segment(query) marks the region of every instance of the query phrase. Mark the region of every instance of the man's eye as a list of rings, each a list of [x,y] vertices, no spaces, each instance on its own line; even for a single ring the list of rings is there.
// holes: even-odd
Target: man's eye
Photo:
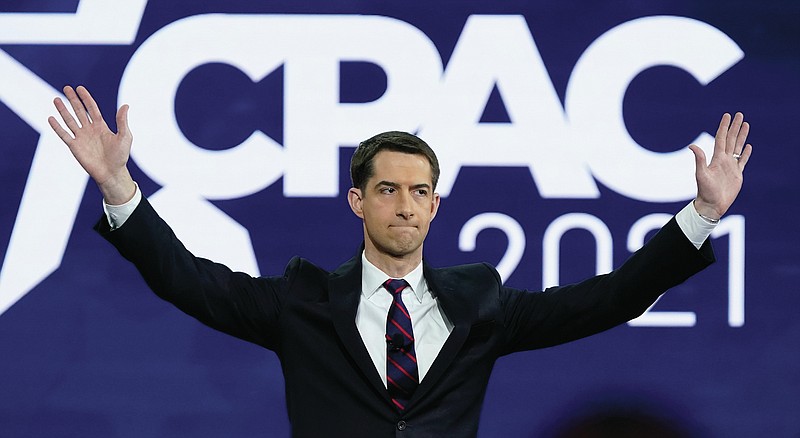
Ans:
[[[395,192],[395,189],[390,187],[386,187],[381,190],[381,192],[386,194],[390,194]]]
[[[421,189],[417,190],[418,195],[423,196],[427,196],[428,192],[428,191],[424,189]]]

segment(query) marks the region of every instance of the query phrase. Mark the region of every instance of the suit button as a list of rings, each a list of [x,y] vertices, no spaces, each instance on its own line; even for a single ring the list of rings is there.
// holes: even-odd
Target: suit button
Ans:
[[[403,420],[399,420],[401,421],[398,421],[396,426],[399,431],[404,431],[407,427],[407,423]]]

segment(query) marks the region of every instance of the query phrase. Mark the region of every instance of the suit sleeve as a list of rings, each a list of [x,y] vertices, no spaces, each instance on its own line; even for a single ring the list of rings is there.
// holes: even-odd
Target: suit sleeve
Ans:
[[[506,336],[503,354],[551,346],[582,338],[609,329],[639,316],[665,291],[681,283],[713,262],[714,256],[709,240],[705,242],[699,250],[686,238],[673,218],[648,242],[621,266],[608,274],[597,276],[576,284],[549,288],[542,292],[530,292],[505,287],[501,289],[501,302]]]
[[[150,288],[159,296],[210,327],[273,350],[278,348],[278,320],[282,304],[289,282],[289,269],[284,277],[254,278],[244,273],[232,271],[225,266],[193,255],[177,238],[169,226],[158,215],[147,200],[143,199],[123,226],[112,231],[105,217],[101,218],[94,229],[115,246],[122,256],[134,264]]]

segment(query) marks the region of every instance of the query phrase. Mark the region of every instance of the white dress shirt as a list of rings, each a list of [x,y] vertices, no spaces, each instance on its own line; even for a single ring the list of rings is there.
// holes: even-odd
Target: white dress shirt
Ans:
[[[423,275],[421,262],[416,268],[402,278],[406,280],[410,286],[403,290],[401,296],[403,303],[407,308],[412,322],[412,327],[415,340],[414,344],[420,381],[424,378],[453,328],[452,324],[446,318],[436,299],[432,294]],[[362,289],[355,322],[364,343],[385,385],[386,385],[386,367],[387,345],[385,336],[387,316],[393,301],[392,295],[383,287],[383,283],[391,277],[383,272],[367,260],[366,256],[362,253]]]
[[[436,298],[429,289],[420,264],[403,278],[411,285],[402,292],[402,299],[411,316],[420,381],[424,378],[453,328],[452,323],[447,320]],[[386,344],[385,335],[387,314],[392,302],[392,295],[381,286],[390,276],[384,273],[367,260],[362,252],[362,277],[361,294],[355,323],[378,373],[386,386]],[[688,238],[698,250],[714,229],[716,225],[699,216],[692,201],[676,215],[677,224]],[[140,203],[142,196],[137,184],[136,191],[132,199],[121,205],[108,205],[104,202],[103,207],[112,229],[121,227]]]

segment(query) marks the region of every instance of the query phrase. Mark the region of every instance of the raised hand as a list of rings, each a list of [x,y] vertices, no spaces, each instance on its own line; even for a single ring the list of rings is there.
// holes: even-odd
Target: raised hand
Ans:
[[[752,146],[746,143],[746,139],[749,132],[749,124],[745,122],[743,114],[737,112],[731,121],[731,114],[725,113],[722,118],[715,137],[715,146],[711,161],[707,166],[704,151],[696,145],[691,145],[690,148],[694,154],[696,163],[697,197],[694,202],[695,206],[699,214],[712,219],[718,219],[722,217],[732,204],[740,192],[743,181],[743,172],[752,152]]]
[[[71,86],[65,86],[63,91],[78,119],[73,118],[60,98],[54,98],[54,104],[68,130],[64,129],[56,118],[52,116],[48,118],[50,126],[69,148],[79,163],[99,186],[106,202],[110,204],[121,204],[127,202],[135,193],[135,185],[126,166],[133,138],[128,126],[127,115],[129,106],[123,105],[118,111],[116,117],[118,133],[111,132],[96,103],[87,89],[79,85],[75,91]]]

